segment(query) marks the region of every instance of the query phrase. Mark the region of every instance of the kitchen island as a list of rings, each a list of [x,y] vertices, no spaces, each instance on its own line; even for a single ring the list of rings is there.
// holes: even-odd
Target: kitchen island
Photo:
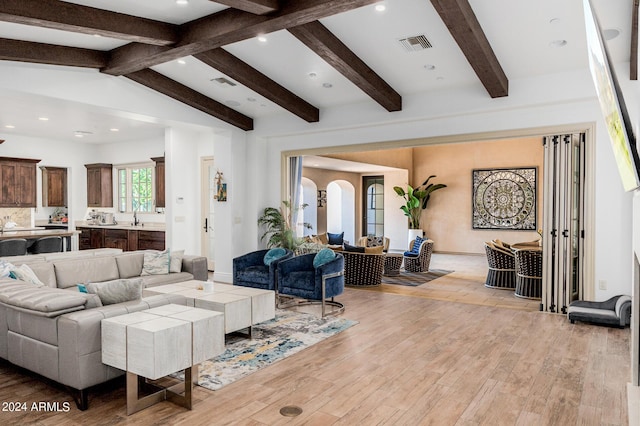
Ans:
[[[78,231],[60,230],[55,229],[33,228],[26,228],[22,229],[18,228],[13,228],[8,230],[4,230],[0,235],[0,240],[15,239],[27,239],[27,247],[31,246],[39,238],[51,236],[60,236],[63,240],[63,251],[71,251],[71,241],[70,243],[71,236],[78,234]]]

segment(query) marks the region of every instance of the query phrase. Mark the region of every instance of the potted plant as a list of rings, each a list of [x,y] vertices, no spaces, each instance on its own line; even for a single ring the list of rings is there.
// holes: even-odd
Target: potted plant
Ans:
[[[295,217],[295,213],[298,209],[292,209],[289,201],[283,201],[282,205],[279,209],[272,207],[266,207],[261,215],[258,219],[258,225],[267,228],[261,237],[261,241],[267,239],[267,248],[280,247],[295,251],[302,244],[303,240],[297,237],[294,230],[291,226],[291,218],[290,211]],[[303,223],[303,227],[311,229],[311,225],[307,223]],[[304,204],[300,207],[305,208],[308,204]]]
[[[415,238],[414,234],[422,236],[423,232],[421,226],[421,221],[422,211],[426,209],[432,192],[446,187],[446,184],[438,184],[430,183],[431,179],[437,176],[431,175],[419,186],[415,188],[408,184],[406,191],[402,187],[396,186],[392,189],[405,200],[405,205],[401,206],[401,209],[408,218],[409,230],[419,230],[409,234],[410,241]]]

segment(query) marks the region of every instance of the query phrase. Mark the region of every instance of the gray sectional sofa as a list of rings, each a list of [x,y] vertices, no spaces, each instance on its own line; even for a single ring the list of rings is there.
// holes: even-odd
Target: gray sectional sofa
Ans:
[[[77,292],[77,284],[82,283],[108,281],[118,279],[142,279],[145,287],[185,281],[190,279],[207,280],[206,258],[198,256],[183,256],[181,272],[158,275],[142,275],[144,256],[143,251],[133,252],[105,252],[88,254],[80,254],[81,258],[74,259],[72,254],[47,260],[26,257],[20,261],[27,264],[46,286],[38,286],[19,280],[8,278],[0,279],[0,357],[12,363],[69,387],[79,408],[85,410],[88,406],[87,392],[88,388],[124,374],[123,371],[101,364],[101,319],[172,303],[186,304],[184,297],[173,295],[160,295],[104,306],[97,295]]]

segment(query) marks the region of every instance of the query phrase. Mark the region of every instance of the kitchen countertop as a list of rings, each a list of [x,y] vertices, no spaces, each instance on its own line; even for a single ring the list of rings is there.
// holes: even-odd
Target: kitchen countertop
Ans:
[[[76,228],[81,227],[104,229],[134,230],[159,231],[165,232],[165,223],[154,223],[148,222],[141,225],[133,226],[130,222],[126,222],[118,223],[114,225],[104,225],[90,224],[85,221],[81,221],[75,223]]]
[[[6,230],[0,234],[0,240],[11,239],[15,238],[34,239],[47,236],[57,236],[66,237],[80,233],[77,231],[73,231],[50,229],[52,230],[40,229],[35,229],[31,228],[29,229],[22,229]]]

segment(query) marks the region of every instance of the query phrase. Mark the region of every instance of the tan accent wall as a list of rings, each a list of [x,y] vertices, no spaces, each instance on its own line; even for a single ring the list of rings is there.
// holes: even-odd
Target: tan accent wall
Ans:
[[[413,148],[395,148],[397,149],[380,150],[361,152],[352,152],[322,155],[325,157],[333,158],[364,163],[391,167],[408,170],[409,172],[409,179],[412,179],[413,159]]]
[[[356,217],[354,219],[356,235],[360,235],[361,225],[359,218],[361,217],[361,203],[358,201],[361,200],[361,175],[357,173],[344,172],[317,168],[303,167],[302,176],[312,180],[317,186],[317,190],[326,190],[329,183],[338,180],[344,180],[351,183],[354,186],[356,203],[355,208],[355,213]],[[323,207],[318,207],[317,212],[317,235],[326,232],[327,210],[326,205]]]
[[[537,167],[537,228],[542,228],[542,205],[543,147],[541,138],[523,138],[514,140],[503,140],[428,146],[414,148],[413,157],[413,172],[412,186],[420,185],[429,175],[437,175],[431,182],[446,184],[448,187],[434,192],[425,211],[423,211],[422,224],[427,236],[435,241],[434,250],[439,252],[470,253],[484,254],[484,242],[496,238],[511,243],[535,240],[540,236],[534,231],[486,230],[472,230],[472,169]]]

